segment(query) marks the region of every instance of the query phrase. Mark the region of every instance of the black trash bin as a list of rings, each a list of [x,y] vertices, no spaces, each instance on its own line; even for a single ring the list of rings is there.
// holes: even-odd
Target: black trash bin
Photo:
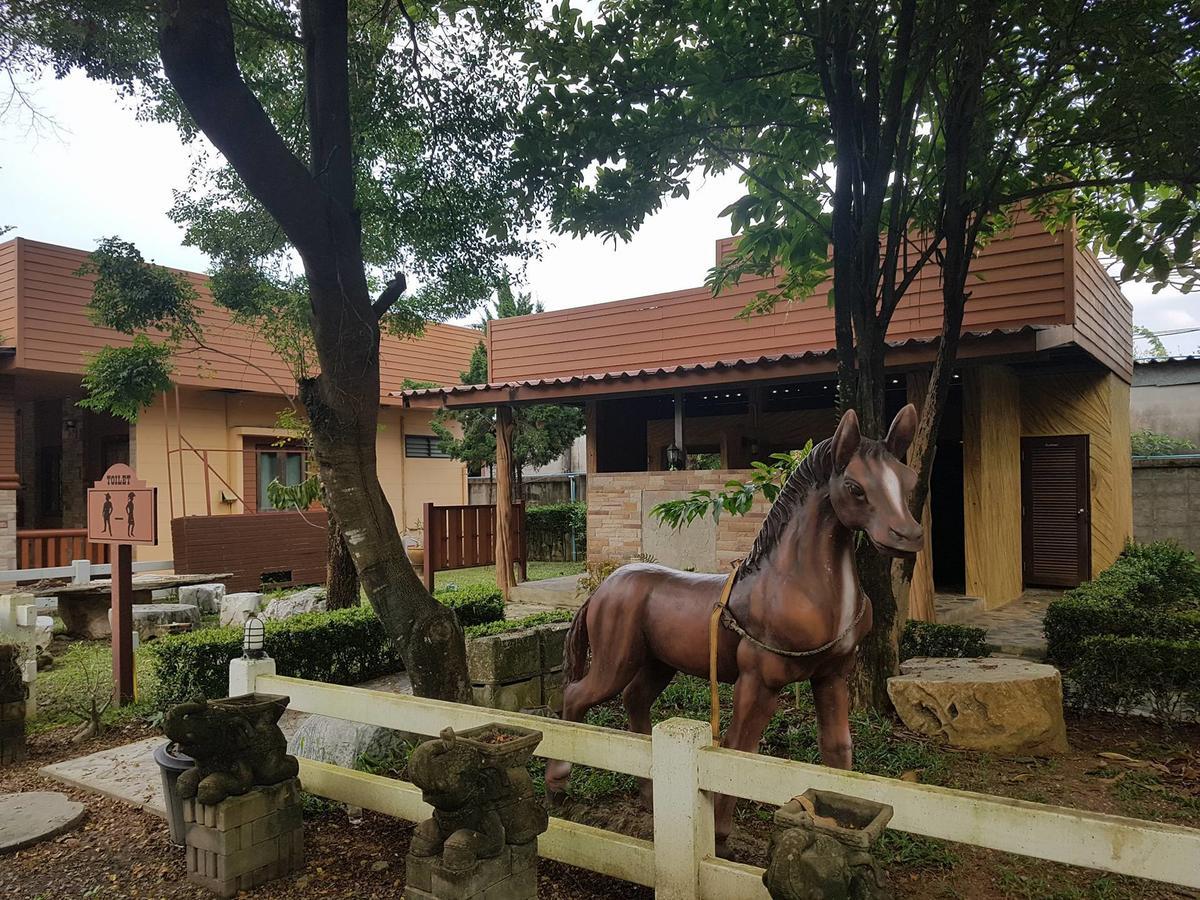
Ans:
[[[180,774],[195,766],[194,760],[180,751],[173,741],[155,748],[153,754],[155,762],[159,765],[162,779],[164,801],[170,830],[171,842],[184,847],[186,831],[183,816],[183,803],[176,791],[176,783]]]

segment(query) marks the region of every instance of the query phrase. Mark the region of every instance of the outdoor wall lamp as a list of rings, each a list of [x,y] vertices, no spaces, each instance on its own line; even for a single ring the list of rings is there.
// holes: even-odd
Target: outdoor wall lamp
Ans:
[[[666,448],[666,456],[668,469],[673,470],[679,470],[683,468],[685,455],[683,451],[678,445],[673,442]]]
[[[250,659],[260,659],[264,657],[265,630],[263,622],[254,612],[247,614],[243,631],[243,657]]]

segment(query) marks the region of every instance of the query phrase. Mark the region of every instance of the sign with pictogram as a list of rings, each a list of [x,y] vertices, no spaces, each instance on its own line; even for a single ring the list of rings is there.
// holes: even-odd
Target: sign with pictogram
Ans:
[[[88,541],[93,543],[157,545],[157,488],[146,485],[128,465],[119,463],[110,467],[88,492],[87,503],[87,523]]]

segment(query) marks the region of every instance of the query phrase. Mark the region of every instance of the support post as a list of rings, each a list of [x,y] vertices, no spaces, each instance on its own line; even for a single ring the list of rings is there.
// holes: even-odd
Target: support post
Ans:
[[[132,545],[118,543],[112,571],[111,619],[114,691],[114,704],[120,707],[134,701],[133,623],[132,618],[133,596],[132,573]]]
[[[86,584],[91,581],[92,576],[90,559],[78,559],[72,561],[72,570],[73,568],[72,580],[74,584]]]
[[[256,689],[256,682],[257,678],[276,674],[276,663],[272,658],[265,656],[254,659],[243,657],[231,659],[229,667],[229,696],[234,697],[254,693]]]
[[[424,502],[423,507],[423,577],[426,588],[432,594],[435,587],[435,546],[438,540],[434,522],[435,512],[435,504],[431,502]]]
[[[708,724],[690,719],[673,718],[654,726],[652,734],[652,772],[654,799],[655,900],[692,900],[700,895],[700,863],[715,855],[714,815],[712,796],[699,789],[699,752],[711,745],[712,738]]]
[[[512,511],[513,505],[511,469],[512,461],[513,420],[511,406],[502,405],[497,408],[496,433],[496,547],[495,551],[497,584],[507,603],[513,582]]]

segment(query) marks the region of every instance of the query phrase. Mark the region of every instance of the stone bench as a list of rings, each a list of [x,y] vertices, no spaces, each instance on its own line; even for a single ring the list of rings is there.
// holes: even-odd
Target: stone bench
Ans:
[[[200,626],[200,614],[197,606],[183,603],[169,603],[167,604],[143,604],[133,606],[133,627],[142,643],[169,634]],[[109,636],[111,634],[111,609],[108,613]]]
[[[1068,752],[1062,702],[1061,676],[1054,667],[1021,659],[999,658],[913,658],[901,663],[901,675],[888,679],[887,691],[903,723],[914,732],[940,739],[953,746],[1004,754],[1044,756]]]

